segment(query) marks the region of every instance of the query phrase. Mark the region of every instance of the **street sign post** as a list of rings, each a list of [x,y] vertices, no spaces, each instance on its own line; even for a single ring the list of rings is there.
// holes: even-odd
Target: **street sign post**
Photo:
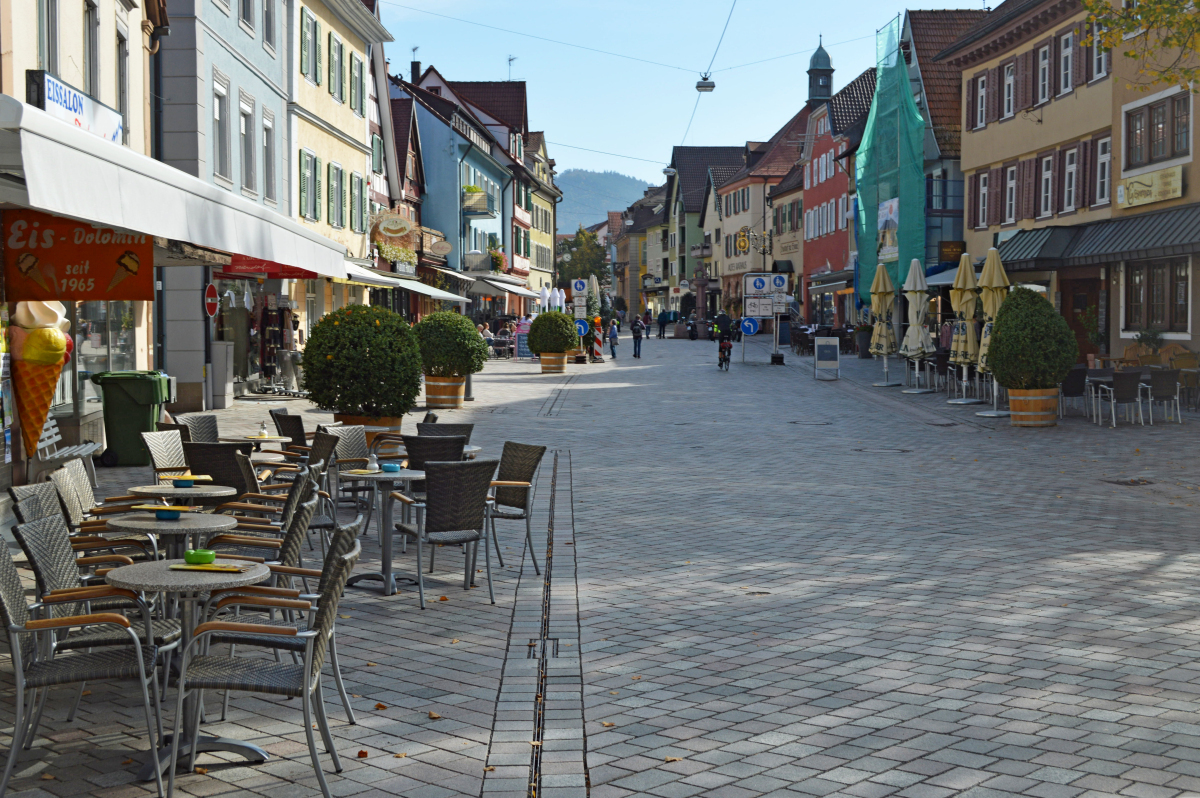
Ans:
[[[577,318],[575,322],[575,327],[578,335],[582,338],[588,334],[590,327],[586,319],[581,318]]]
[[[587,281],[584,279],[576,279],[572,281],[572,289],[573,295],[578,295],[583,294],[586,298],[587,286]]]
[[[217,313],[219,309],[219,299],[217,290],[214,284],[210,283],[205,287],[204,294],[204,308],[208,317],[214,317]]]
[[[835,337],[819,337],[814,339],[814,379],[823,379],[820,375],[820,371],[833,371],[837,374],[834,379],[840,379],[840,340]]]
[[[574,318],[578,320],[585,320],[587,317],[587,310],[586,305],[577,305],[579,304],[573,306],[574,314]]]
[[[759,329],[759,324],[757,319],[752,316],[747,315],[741,319],[742,343],[742,362],[745,363],[745,340],[746,336],[756,334]]]
[[[758,318],[772,318],[775,332],[773,336],[775,340],[771,360],[771,364],[783,364],[783,355],[779,352],[778,339],[778,317],[788,313],[789,297],[787,293],[788,279],[787,274],[765,273],[749,273],[744,276],[743,290],[744,306],[743,315]],[[743,340],[743,362],[744,358],[744,338]]]

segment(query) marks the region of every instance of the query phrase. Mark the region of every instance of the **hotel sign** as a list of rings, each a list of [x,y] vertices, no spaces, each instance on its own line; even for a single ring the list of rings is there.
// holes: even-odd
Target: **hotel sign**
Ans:
[[[123,130],[123,119],[120,112],[95,100],[86,94],[59,80],[45,70],[26,70],[26,102],[43,110],[53,117],[114,143],[121,142]]]
[[[1117,186],[1117,201],[1120,208],[1130,208],[1182,197],[1182,166],[1180,165],[1125,179]]]

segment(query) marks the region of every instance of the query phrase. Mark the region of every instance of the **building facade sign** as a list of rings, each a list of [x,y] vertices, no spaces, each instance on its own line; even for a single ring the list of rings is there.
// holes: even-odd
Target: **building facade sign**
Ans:
[[[1172,167],[1125,179],[1118,187],[1117,198],[1120,208],[1129,208],[1182,197],[1183,171],[1182,164]]]
[[[122,140],[123,128],[123,119],[120,112],[101,103],[43,70],[27,70],[26,102],[45,111],[53,117],[112,142],[118,143]]]

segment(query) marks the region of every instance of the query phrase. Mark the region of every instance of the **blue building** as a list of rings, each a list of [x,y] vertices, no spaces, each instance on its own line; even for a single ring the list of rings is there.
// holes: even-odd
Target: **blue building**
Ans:
[[[161,101],[156,158],[177,168],[286,216],[289,195],[285,156],[290,150],[286,111],[289,41],[285,0],[168,0],[172,35],[162,39],[157,65]],[[276,346],[264,346],[265,340],[286,345],[290,330],[278,301],[288,295],[280,280],[239,272],[236,259],[220,253],[183,250],[173,253],[172,268],[161,269],[160,336],[158,347],[165,368],[178,378],[178,411],[225,407],[234,394],[273,374]],[[221,296],[220,311],[214,319],[207,318],[195,296],[211,281]]]

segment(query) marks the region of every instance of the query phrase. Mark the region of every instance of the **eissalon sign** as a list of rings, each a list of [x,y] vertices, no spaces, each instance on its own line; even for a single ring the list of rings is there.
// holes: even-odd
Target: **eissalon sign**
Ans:
[[[44,70],[27,70],[26,102],[45,111],[52,116],[114,143],[121,142],[123,131],[123,119],[118,111],[103,104],[71,86],[59,80]]]

